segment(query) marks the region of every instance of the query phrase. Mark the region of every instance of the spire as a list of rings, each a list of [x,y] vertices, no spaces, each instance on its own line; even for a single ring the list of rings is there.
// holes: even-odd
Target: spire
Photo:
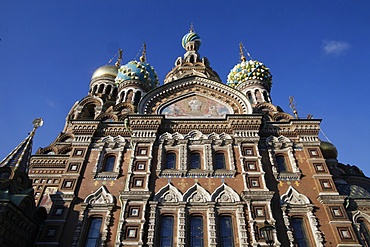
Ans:
[[[240,51],[241,61],[244,62],[246,62],[246,57],[244,55],[243,49],[243,45],[241,41],[239,45]]]
[[[27,173],[28,169],[28,164],[32,151],[33,138],[35,134],[36,129],[41,126],[42,126],[43,122],[42,118],[37,118],[32,122],[34,126],[33,129],[29,135],[6,157],[0,162],[0,167],[8,167],[13,170],[16,171],[16,170],[20,170]]]
[[[122,49],[118,49],[118,55],[117,62],[115,64],[116,67],[119,68],[121,64],[122,60]]]
[[[146,44],[144,41],[143,45],[142,56],[140,57],[140,61],[143,62],[147,61],[146,60]]]
[[[190,31],[191,33],[194,32],[194,26],[192,22],[190,25],[189,33]]]

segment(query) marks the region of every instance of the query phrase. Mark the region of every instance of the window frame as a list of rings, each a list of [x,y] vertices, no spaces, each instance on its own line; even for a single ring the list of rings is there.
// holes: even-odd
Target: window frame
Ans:
[[[162,215],[161,218],[161,225],[159,237],[159,246],[162,247],[168,247],[168,246],[172,247],[173,245],[174,239],[174,235],[175,231],[174,228],[175,224],[174,223],[175,221],[173,216],[171,215]],[[165,221],[167,219],[171,219],[172,221],[170,226],[165,226],[166,222],[168,223],[169,222]],[[163,231],[166,229],[170,231],[170,233],[168,234],[164,234],[167,233]],[[170,243],[170,245],[167,244]]]
[[[203,226],[204,221],[202,216],[200,215],[191,215],[189,221],[189,246],[191,247],[204,246],[204,224]],[[200,223],[195,222],[196,220],[200,220]],[[198,227],[199,231],[193,230],[196,229],[197,229]],[[197,244],[198,242],[199,239],[199,244]]]
[[[216,152],[214,157],[215,157],[214,163],[215,165],[215,170],[220,169],[226,169],[226,158],[225,153],[221,152]],[[221,161],[217,158],[222,157],[222,166],[219,166],[219,161]]]
[[[111,154],[106,154],[108,155],[105,155],[103,163],[101,168],[101,172],[114,172],[117,157],[115,155]],[[108,164],[108,160],[112,160],[110,159],[114,158],[113,161],[113,163],[111,162]],[[107,165],[110,165],[108,167],[107,169]]]
[[[307,247],[312,246],[311,243],[312,245],[310,238],[310,233],[308,228],[304,217],[300,217],[294,216],[295,217],[291,217],[291,226],[293,231],[294,241],[294,242],[297,246],[298,247]],[[298,232],[298,230],[301,230],[301,232],[299,233],[303,234],[303,238],[298,238],[297,234]],[[297,225],[294,224],[300,221],[299,223],[300,229],[296,229]],[[301,243],[297,241],[303,241],[304,245],[301,245]]]
[[[172,152],[168,152],[167,154],[166,152],[165,168],[166,169],[176,169],[177,162],[176,161],[177,158],[176,153]],[[170,167],[169,165],[169,161],[170,161],[169,157],[174,157],[172,158],[171,159],[173,167]]]
[[[103,224],[103,218],[101,217],[97,217],[93,216],[95,217],[90,217],[89,222],[88,229],[86,232],[86,236],[84,246],[92,246],[90,245],[89,244],[89,239],[91,239],[94,241],[95,238],[95,246],[99,246],[101,243],[101,239],[102,233],[101,229]],[[95,221],[96,220],[100,220],[100,226],[96,228],[92,228],[93,226],[93,221]],[[94,234],[95,235],[97,233],[90,233],[94,230],[99,230],[99,234],[96,236],[94,236],[90,237],[90,234]]]
[[[201,169],[202,165],[201,158],[201,156],[199,152],[191,152],[189,158],[189,169]],[[197,158],[198,166],[195,167],[194,165],[194,161],[196,160],[192,160],[196,157]]]
[[[218,228],[218,232],[220,240],[220,246],[223,247],[234,247],[235,240],[234,237],[234,232],[233,221],[232,216],[228,215],[220,215],[218,218],[218,223],[219,221]],[[222,227],[225,222],[225,224],[227,223],[222,220],[224,220],[227,219],[229,220],[229,228],[225,229]],[[226,244],[225,241],[228,241]],[[229,229],[229,233],[228,231]]]

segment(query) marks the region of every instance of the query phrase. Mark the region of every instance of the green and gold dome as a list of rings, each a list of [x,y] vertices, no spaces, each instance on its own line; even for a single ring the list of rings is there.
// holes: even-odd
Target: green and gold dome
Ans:
[[[269,69],[262,62],[252,59],[248,61],[244,55],[243,50],[243,46],[240,42],[240,48],[241,62],[234,66],[228,75],[227,81],[227,85],[232,86],[230,87],[235,87],[240,84],[246,82],[250,80],[256,80],[264,82],[271,88],[272,82],[272,76]]]
[[[240,84],[249,80],[256,80],[263,81],[270,85],[271,87],[272,81],[272,76],[269,70],[263,63],[256,60],[251,60],[247,61],[243,61],[240,63],[234,66],[234,67],[230,72],[227,79],[227,85],[234,87]]]

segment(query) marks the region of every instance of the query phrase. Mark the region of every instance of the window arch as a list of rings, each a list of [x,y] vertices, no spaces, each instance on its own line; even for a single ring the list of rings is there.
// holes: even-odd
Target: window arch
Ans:
[[[201,169],[201,163],[200,154],[195,152],[190,154],[190,169]]]
[[[220,246],[223,247],[232,247],[234,246],[234,242],[233,227],[232,220],[231,216],[223,215],[219,217],[219,228]]]
[[[174,153],[167,153],[166,158],[165,169],[175,169],[176,167],[176,154]]]
[[[161,222],[160,237],[160,247],[171,247],[173,246],[174,228],[174,217],[164,215],[166,216],[162,216]]]
[[[215,169],[226,169],[226,162],[224,153],[219,152],[215,154]]]
[[[190,247],[202,247],[204,246],[203,237],[203,218],[200,216],[191,216],[190,219],[190,228],[189,235]]]
[[[100,246],[101,242],[101,232],[102,218],[100,217],[92,217],[90,221],[88,232],[85,243],[84,247],[93,247]]]
[[[112,172],[114,169],[116,157],[113,155],[109,155],[105,157],[104,162],[102,167],[102,171],[105,172]]]

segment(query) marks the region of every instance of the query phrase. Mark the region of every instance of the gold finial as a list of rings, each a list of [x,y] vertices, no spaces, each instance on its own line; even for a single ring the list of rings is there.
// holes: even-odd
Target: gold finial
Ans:
[[[144,41],[143,45],[142,56],[140,57],[140,61],[143,62],[147,61],[146,60],[146,44]]]
[[[117,63],[116,61],[115,65],[117,68],[120,67],[122,60],[122,49],[118,49],[118,54]]]
[[[192,22],[191,21],[189,32],[192,32],[190,33],[194,32],[194,26]]]
[[[239,45],[240,51],[241,61],[244,62],[246,62],[246,57],[244,55],[243,49],[243,45],[241,41]]]
[[[289,99],[289,103],[290,107],[293,112],[294,115],[296,119],[299,119],[297,110],[295,105],[295,101],[293,96],[290,96]]]

